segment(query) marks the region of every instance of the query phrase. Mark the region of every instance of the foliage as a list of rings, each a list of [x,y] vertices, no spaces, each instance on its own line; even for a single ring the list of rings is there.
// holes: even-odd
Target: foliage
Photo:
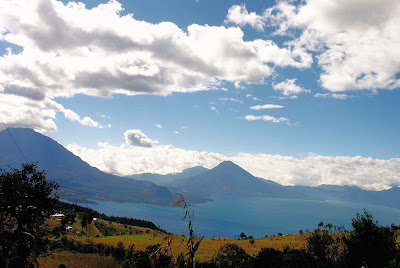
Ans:
[[[330,234],[325,230],[316,229],[306,240],[307,240],[307,249],[308,253],[315,257],[317,260],[321,261],[325,261],[328,254],[328,250],[330,246],[334,241],[334,240]]]
[[[283,252],[272,248],[262,248],[258,254],[254,257],[253,262],[253,267],[262,267],[275,268],[281,267],[281,265],[283,261]]]
[[[357,213],[355,218],[352,219],[353,230],[345,241],[348,248],[347,259],[355,266],[361,267],[361,265],[365,262],[368,267],[384,267],[388,265],[391,260],[395,257],[396,249],[396,240],[393,231],[388,227],[379,226],[378,222],[374,220],[371,214],[364,210],[363,216]]]
[[[23,164],[21,169],[0,170],[0,215],[1,219],[0,228],[0,267],[30,267],[37,262],[37,257],[46,251],[46,244],[44,238],[45,233],[42,227],[44,220],[54,213],[57,197],[53,192],[59,186],[55,183],[47,180],[44,171],[39,171],[36,164]]]
[[[76,213],[76,214],[89,213],[94,217],[100,218],[107,221],[115,222],[128,225],[142,227],[151,229],[166,233],[166,231],[161,229],[153,223],[154,222],[138,219],[125,217],[111,216],[105,215],[107,214],[100,213],[90,208],[84,207],[74,204],[67,203],[65,202],[59,201],[58,206],[58,210],[65,212]]]
[[[247,235],[243,232],[241,232],[238,237],[238,238],[243,239],[247,239]]]
[[[241,248],[235,244],[224,244],[220,249],[214,258],[214,261],[217,267],[226,268],[242,268],[251,267],[251,257]]]

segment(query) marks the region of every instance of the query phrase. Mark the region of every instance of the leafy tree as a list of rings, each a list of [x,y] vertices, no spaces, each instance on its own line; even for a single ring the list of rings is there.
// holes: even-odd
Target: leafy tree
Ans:
[[[242,268],[251,267],[251,257],[241,248],[238,245],[234,244],[226,244],[220,247],[220,249],[214,258],[215,263],[217,267],[230,268]]]
[[[289,247],[285,247],[283,253],[283,259],[282,266],[277,266],[279,267],[290,268],[295,267],[297,268],[322,267],[315,264],[315,259],[303,249],[292,249]]]
[[[60,220],[62,221],[60,222],[63,227],[66,227],[74,224],[76,220],[76,214],[74,213],[65,213],[64,217]]]
[[[247,235],[243,232],[241,232],[238,237],[241,239],[247,239]]]
[[[332,231],[333,225],[331,223],[327,223],[329,224],[326,224],[324,228],[330,230],[328,231]]]
[[[0,238],[0,267],[32,267],[37,261],[37,257],[47,250],[44,238],[45,231],[42,227],[45,219],[49,217],[54,211],[58,196],[52,193],[59,186],[55,183],[47,180],[44,171],[39,171],[37,165],[33,164],[23,164],[21,169],[10,168],[10,170],[6,170],[0,169]]]
[[[364,210],[363,216],[357,213],[355,218],[352,219],[353,230],[345,240],[345,242],[348,248],[348,255],[347,257],[354,267],[360,267],[364,262],[369,268],[380,267],[386,267],[395,256],[396,252],[396,239],[392,230],[388,227],[381,227],[378,222],[374,220],[371,214]]]
[[[330,234],[325,230],[316,229],[306,240],[307,240],[307,251],[318,260],[323,261],[325,260],[328,254],[328,250],[330,246],[334,241],[334,240]]]
[[[87,225],[91,225],[93,218],[93,214],[89,212],[86,212],[80,215],[82,231],[83,234],[83,227],[84,229]],[[89,229],[89,237],[90,235],[90,227]]]
[[[283,260],[283,253],[280,251],[273,248],[262,248],[258,254],[254,257],[253,263],[253,267],[264,267],[275,268],[281,267]]]

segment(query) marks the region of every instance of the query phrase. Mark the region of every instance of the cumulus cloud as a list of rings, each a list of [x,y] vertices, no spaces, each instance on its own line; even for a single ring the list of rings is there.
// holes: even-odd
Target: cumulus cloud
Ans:
[[[312,62],[312,57],[301,48],[290,46],[280,47],[270,40],[243,40],[244,34],[240,28],[234,27],[199,25],[193,24],[182,30],[172,22],[163,22],[156,24],[137,20],[130,14],[121,16],[122,6],[115,0],[89,9],[83,3],[70,2],[64,5],[61,1],[51,0],[34,1],[26,0],[16,1],[7,0],[0,2],[0,39],[22,48],[19,54],[12,53],[11,49],[0,59],[0,92],[3,94],[23,97],[29,101],[44,102],[52,101],[57,97],[69,97],[79,94],[106,97],[116,93],[129,95],[144,94],[168,95],[174,92],[190,92],[221,88],[221,81],[228,81],[237,85],[249,83],[264,83],[265,78],[271,75],[273,66],[291,66],[300,68],[309,67]],[[54,124],[43,119],[36,122],[38,129],[55,130]],[[96,125],[85,117],[76,121],[89,125]],[[30,113],[35,114],[34,110],[26,106]]]
[[[277,182],[284,185],[298,185],[317,186],[322,184],[343,185],[352,185],[371,190],[381,190],[400,185],[400,158],[394,158],[385,160],[361,157],[330,156],[310,155],[304,158],[297,158],[290,156],[286,156],[266,154],[257,154],[241,153],[228,157],[217,153],[207,152],[201,152],[176,148],[170,145],[163,145],[146,148],[129,146],[126,142],[117,147],[107,143],[99,142],[97,148],[90,149],[74,144],[67,145],[67,149],[80,157],[85,161],[103,171],[124,176],[132,174],[149,173],[156,173],[163,174],[180,172],[185,169],[197,166],[203,166],[207,168],[213,168],[223,160],[232,160],[255,176]]]
[[[286,43],[291,45],[295,48],[301,48],[315,53],[318,65],[322,70],[320,77],[320,83],[325,89],[335,92],[340,92],[352,90],[359,90],[396,89],[400,87],[400,80],[398,76],[400,69],[400,53],[398,49],[400,42],[399,32],[400,18],[400,2],[395,0],[373,0],[369,1],[357,0],[344,0],[330,1],[309,0],[297,5],[292,1],[280,1],[274,6],[265,10],[262,14],[258,15],[252,12],[250,17],[244,6],[233,6],[228,13],[229,18],[234,14],[234,19],[228,20],[240,26],[247,24],[251,25],[257,29],[264,27],[272,28],[276,35],[286,35],[290,40]]]
[[[96,167],[103,171],[119,175],[126,175],[146,173],[155,173],[164,174],[180,172],[187,168],[198,166],[203,166],[207,168],[213,168],[226,158],[222,155],[214,153],[192,151],[176,148],[170,145],[153,146],[149,148],[137,147],[133,147],[129,146],[125,143],[119,146],[115,146],[105,143],[100,142],[97,149],[88,149],[75,144],[68,145],[67,149],[80,157],[91,165]]]
[[[37,131],[42,132],[46,131],[51,132],[56,131],[57,127],[55,121],[57,112],[63,114],[68,120],[79,123],[86,126],[102,128],[104,127],[90,117],[86,116],[82,118],[76,113],[69,109],[67,109],[60,104],[48,98],[38,101],[12,94],[4,94],[0,92],[0,113],[3,120],[9,127],[26,127],[34,129]]]
[[[279,109],[285,107],[281,105],[270,104],[266,104],[264,105],[257,105],[250,107],[250,109],[255,110],[272,109]]]
[[[277,84],[273,84],[273,87],[275,91],[279,91],[285,96],[295,96],[300,93],[307,93],[311,91],[309,90],[308,90],[295,84],[295,83],[297,79],[288,79],[285,81],[281,82]]]
[[[264,29],[265,22],[263,16],[258,15],[254,12],[249,13],[246,8],[244,4],[240,5],[235,5],[231,7],[228,11],[227,18],[224,23],[233,23],[242,26],[247,25],[247,24],[261,31]]]
[[[254,121],[258,120],[267,121],[275,123],[287,122],[288,124],[289,120],[283,117],[277,118],[273,116],[265,115],[257,116],[251,115],[247,115],[246,114],[245,119],[249,121]]]
[[[140,130],[136,129],[132,129],[134,130],[127,130],[124,134],[126,144],[130,146],[135,146],[147,148],[150,148],[154,146],[154,144],[158,143],[158,141],[154,141],[152,140],[145,134]]]

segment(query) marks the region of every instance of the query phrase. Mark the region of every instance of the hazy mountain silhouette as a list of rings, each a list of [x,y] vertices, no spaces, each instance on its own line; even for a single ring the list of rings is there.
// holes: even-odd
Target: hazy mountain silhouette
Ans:
[[[70,200],[100,199],[105,196],[118,201],[128,201],[152,203],[167,204],[171,204],[175,199],[175,195],[170,192],[166,187],[159,186],[151,182],[120,177],[105,173],[89,165],[78,157],[50,138],[34,131],[30,129],[22,128],[8,128],[9,131],[16,142],[29,162],[38,162],[39,169],[45,169],[49,178],[57,182],[64,187],[98,194],[99,196],[92,195],[70,190],[66,188],[60,188],[59,191],[66,198]],[[8,166],[15,168],[20,168],[21,164],[26,162],[23,156],[6,130],[0,132],[0,168],[5,168]]]
[[[168,187],[176,191],[183,193],[200,196],[211,196],[217,194],[221,194],[235,196],[239,196],[281,198],[298,199],[321,200],[330,200],[365,203],[395,207],[400,207],[400,188],[396,187],[383,191],[367,191],[355,186],[321,185],[317,187],[299,186],[284,186],[272,181],[259,178],[254,176],[231,161],[225,161],[214,168],[203,173],[190,177],[172,181]]]
[[[189,168],[179,173],[174,173],[162,175],[161,174],[147,173],[138,174],[127,176],[127,177],[135,179],[140,180],[150,181],[158,185],[167,186],[171,185],[174,181],[190,177],[201,174],[208,170],[208,169],[201,166],[197,166],[195,167]]]
[[[248,172],[237,165],[230,161],[225,161],[214,168],[203,173],[194,176],[173,181],[169,186],[170,188],[178,190],[185,193],[192,193],[212,195],[213,194],[222,194],[244,196],[264,196],[267,194],[272,197],[276,197],[277,192],[285,191],[285,187],[277,183],[255,177]]]
[[[259,178],[254,176],[231,161],[224,161],[214,168],[209,170],[202,167],[195,167],[184,171],[180,173],[163,175],[146,173],[137,175],[133,175],[127,178],[107,174],[89,165],[50,138],[29,129],[8,129],[17,143],[30,162],[38,162],[39,167],[46,170],[49,178],[54,180],[64,187],[94,193],[112,198],[119,201],[127,201],[163,204],[172,204],[176,197],[172,192],[182,193],[187,197],[189,202],[202,202],[208,200],[214,195],[223,195],[238,196],[322,200],[330,200],[365,203],[395,207],[400,208],[400,188],[396,187],[383,191],[367,191],[354,186],[321,185],[317,187],[299,186],[284,186],[272,181]],[[26,161],[9,135],[6,131],[1,131],[0,136],[0,169],[9,166],[17,168]],[[64,188],[60,188],[60,192],[64,194],[64,198],[74,201],[101,198],[92,195],[74,191]]]

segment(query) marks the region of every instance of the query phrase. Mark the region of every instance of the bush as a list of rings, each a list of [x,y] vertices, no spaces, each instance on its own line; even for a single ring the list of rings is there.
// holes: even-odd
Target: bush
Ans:
[[[241,248],[238,245],[234,244],[226,244],[222,246],[221,247],[218,252],[214,258],[214,261],[216,265],[216,267],[227,268],[235,267],[236,268],[244,268],[251,267],[251,257]]]

